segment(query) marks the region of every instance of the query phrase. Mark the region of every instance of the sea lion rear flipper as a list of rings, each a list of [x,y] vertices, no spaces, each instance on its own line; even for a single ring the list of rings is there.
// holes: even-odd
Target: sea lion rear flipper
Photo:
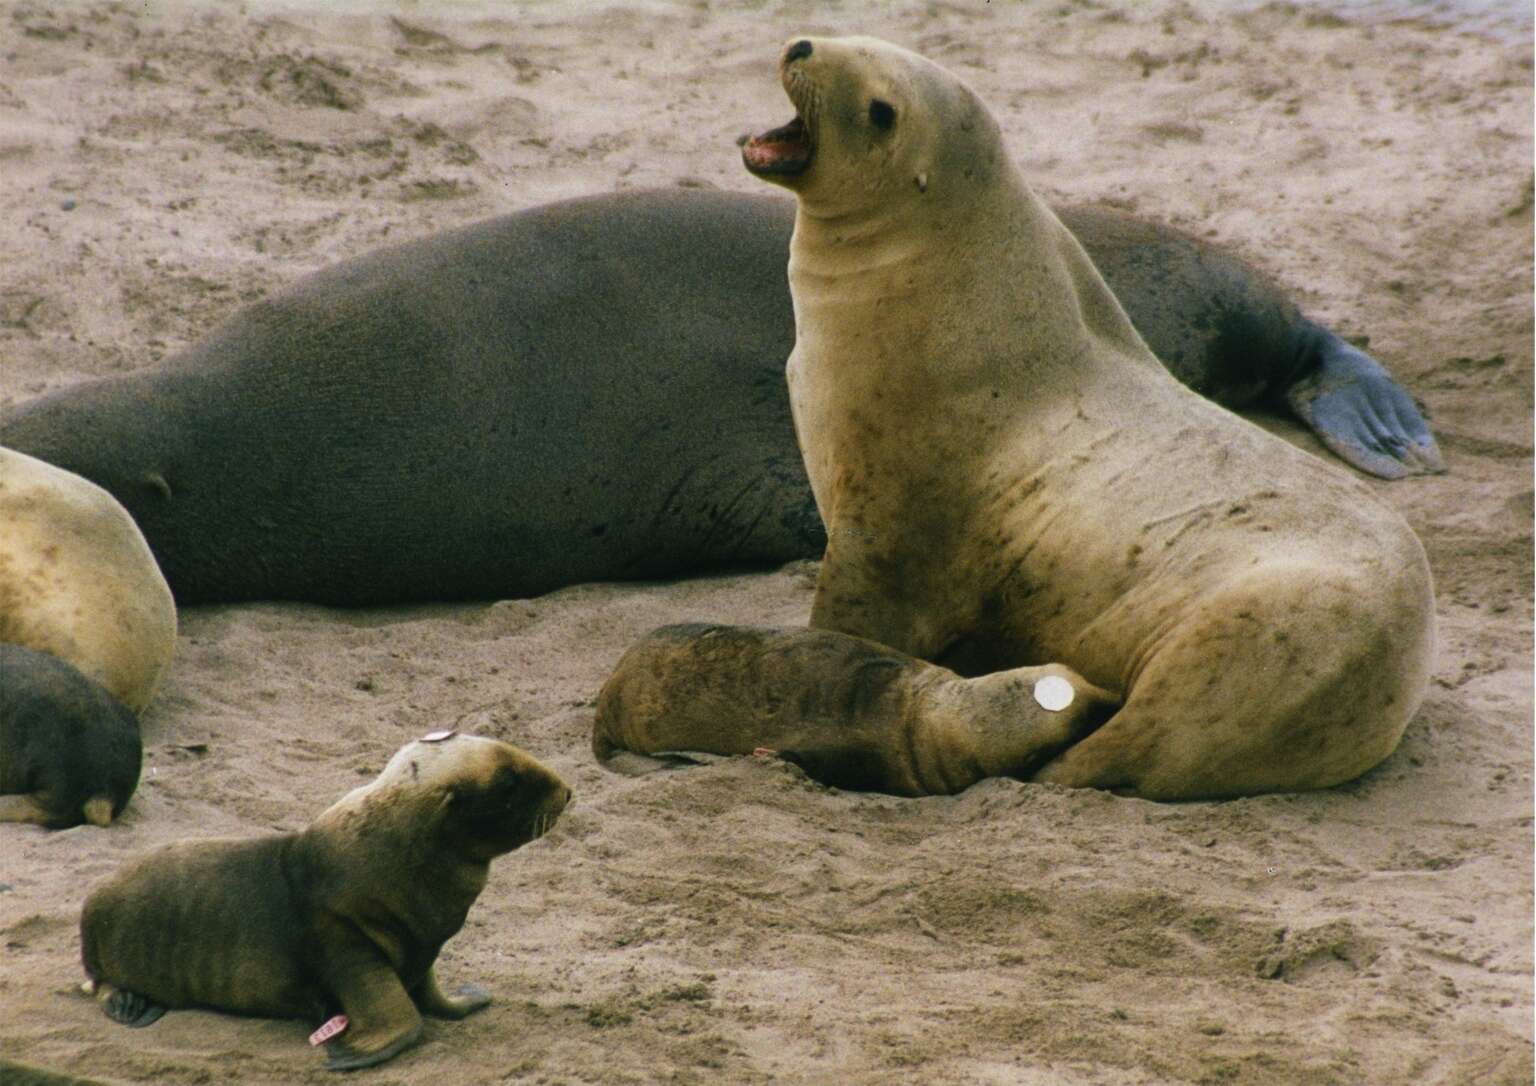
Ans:
[[[26,822],[44,825],[50,825],[54,820],[45,804],[33,795],[6,794],[0,796],[0,822]]]
[[[115,986],[101,985],[96,993],[105,1014],[113,1020],[132,1028],[141,1028],[152,1024],[164,1015],[166,1008],[151,1001],[141,994]]]
[[[601,761],[605,768],[622,775],[638,777],[661,771],[689,768],[725,761],[726,757],[707,754],[702,752],[662,751],[646,754],[616,749]]]
[[[85,821],[95,826],[105,828],[111,824],[113,816],[112,798],[104,793],[92,797],[83,804],[82,811]]]
[[[1444,463],[1433,434],[1411,397],[1376,360],[1327,330],[1317,327],[1319,361],[1315,369],[1291,385],[1285,396],[1295,412],[1333,452],[1358,469],[1386,479],[1445,471]]]

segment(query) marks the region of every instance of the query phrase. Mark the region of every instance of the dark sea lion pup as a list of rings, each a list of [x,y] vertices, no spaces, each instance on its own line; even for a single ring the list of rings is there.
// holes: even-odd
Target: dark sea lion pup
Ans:
[[[125,807],[138,782],[142,750],[136,714],[148,705],[173,656],[177,624],[172,594],[132,516],[104,489],[84,478],[14,450],[0,447],[0,821],[25,821],[60,829],[85,821],[104,827]]]
[[[35,822],[51,828],[64,828],[85,822],[104,827],[125,807],[136,788],[141,768],[142,748],[137,718],[104,688],[58,658],[14,644],[0,643],[0,821]]]
[[[799,765],[815,780],[837,787],[913,796],[956,793],[989,776],[1026,777],[1108,718],[1117,705],[1112,697],[1061,665],[1018,668],[970,680],[865,639],[824,630],[684,624],[658,628],[627,651],[597,697],[593,751],[606,764],[622,750],[647,755],[694,751],[735,756],[765,749]]]
[[[432,967],[443,944],[457,932],[487,880],[489,861],[544,834],[570,800],[570,790],[555,774],[523,751],[497,740],[439,732],[401,748],[374,782],[352,791],[298,833],[241,840],[197,840],[174,843],[132,862],[90,893],[81,916],[81,938],[87,990],[96,994],[110,1017],[133,1026],[149,1025],[168,1008],[205,1007],[245,1014],[303,1018],[345,1028],[328,1043],[329,1069],[348,1070],[384,1062],[417,1041],[424,1014],[456,1020],[486,1006],[490,997],[473,988],[449,998],[439,987]]]

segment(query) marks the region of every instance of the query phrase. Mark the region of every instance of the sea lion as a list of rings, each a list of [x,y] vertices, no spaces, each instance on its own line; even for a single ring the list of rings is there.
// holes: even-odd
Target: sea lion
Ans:
[[[34,822],[56,829],[85,822],[106,827],[123,809],[137,787],[143,750],[136,716],[106,690],[57,657],[13,644],[0,643],[0,821]]]
[[[659,628],[628,649],[598,695],[593,736],[593,753],[606,764],[621,750],[648,755],[692,751],[741,756],[764,748],[802,767],[809,777],[835,787],[914,796],[956,793],[989,776],[1027,777],[1053,755],[1102,724],[1118,703],[1061,665],[1019,668],[970,679],[867,640],[825,630],[681,624]]]
[[[475,989],[447,997],[434,976],[433,965],[443,944],[458,931],[487,878],[490,860],[543,835],[566,805],[571,792],[555,773],[511,744],[441,731],[401,748],[374,781],[347,794],[300,832],[251,839],[184,841],[147,853],[92,890],[81,913],[81,943],[87,990],[96,993],[109,1017],[133,1026],[149,1025],[168,1009],[198,1006],[255,1015],[326,1020],[343,1013],[346,1029],[327,1043],[329,1069],[346,1070],[381,1063],[417,1041],[424,1014],[457,1020],[489,1004],[489,996]]]
[[[131,515],[102,487],[40,459],[0,446],[0,628],[0,641],[53,654],[96,682],[135,713],[143,712],[170,662],[175,643],[176,617],[172,593]],[[89,433],[73,435],[83,443],[94,438]]]
[[[0,738],[0,821],[29,821],[59,829],[85,821],[103,827],[121,812],[137,786],[142,755],[137,716],[149,702],[173,655],[177,619],[171,593],[142,535],[125,509],[104,489],[76,475],[16,451],[0,447]]]
[[[699,191],[621,193],[552,204],[414,241],[337,265],[239,313],[211,336],[161,366],[68,388],[0,412],[0,440],[97,481],[126,505],[147,536],[181,604],[273,598],[356,606],[426,600],[525,597],[582,581],[668,577],[736,565],[772,564],[820,555],[826,542],[797,449],[781,371],[795,336],[784,267],[795,206],[782,198]],[[1307,407],[1338,448],[1363,467],[1388,474],[1424,468],[1438,454],[1410,399],[1375,365],[1305,319],[1274,285],[1239,261],[1176,233],[1100,209],[1066,210],[1112,280],[1124,276],[1124,302],[1183,377],[1228,403],[1324,385]]]
[[[1390,754],[1425,693],[1434,645],[1434,599],[1424,550],[1406,523],[1352,478],[1182,387],[1147,347],[1077,240],[1025,184],[988,109],[968,86],[935,63],[877,39],[800,38],[781,53],[781,77],[796,118],[742,145],[747,169],[794,192],[799,205],[788,267],[798,335],[786,371],[798,437],[829,540],[812,605],[812,626],[864,636],[925,660],[965,654],[998,667],[1060,662],[1125,703],[1105,724],[1046,764],[1034,779],[1173,800],[1324,787],[1355,777]]]

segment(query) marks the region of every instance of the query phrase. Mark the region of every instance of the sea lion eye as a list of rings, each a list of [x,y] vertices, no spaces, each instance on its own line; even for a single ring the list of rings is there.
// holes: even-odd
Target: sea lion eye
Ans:
[[[893,128],[896,118],[896,109],[885,101],[878,99],[872,99],[869,106],[869,117],[871,122],[875,127],[885,130]]]

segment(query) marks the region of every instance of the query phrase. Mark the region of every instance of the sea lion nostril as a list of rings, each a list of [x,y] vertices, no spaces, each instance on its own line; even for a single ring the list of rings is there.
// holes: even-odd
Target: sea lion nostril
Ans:
[[[784,54],[784,62],[788,63],[803,59],[812,55],[813,49],[812,44],[809,40],[801,39],[790,45]]]

